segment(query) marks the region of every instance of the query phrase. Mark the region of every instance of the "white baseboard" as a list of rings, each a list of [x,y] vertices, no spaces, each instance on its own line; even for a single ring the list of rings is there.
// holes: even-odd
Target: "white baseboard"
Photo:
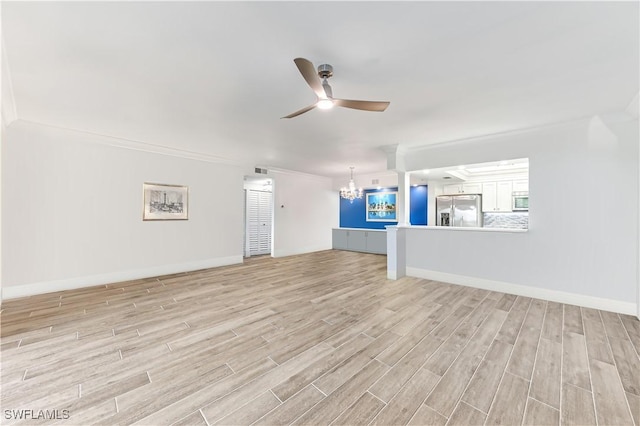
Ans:
[[[547,300],[555,302],[614,312],[636,316],[637,312],[637,307],[635,303],[602,298],[535,287],[465,276],[454,274],[411,267],[407,267],[406,272],[407,276],[427,279],[494,291],[527,297]]]
[[[164,265],[154,267],[108,273],[104,274],[32,283],[22,285],[8,286],[2,287],[1,292],[1,299],[5,300],[48,293],[120,282],[197,270],[242,263],[243,259],[242,255],[232,256],[209,259],[178,264]]]
[[[273,256],[274,258],[290,256],[295,255],[304,254],[332,249],[331,244],[327,245],[315,246],[310,246],[304,247],[288,250],[274,250]]]

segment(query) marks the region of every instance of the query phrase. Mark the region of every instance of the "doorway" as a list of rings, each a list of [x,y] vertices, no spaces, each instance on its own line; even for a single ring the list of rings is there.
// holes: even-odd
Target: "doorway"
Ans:
[[[271,179],[251,177],[247,176],[244,183],[245,199],[245,218],[244,255],[246,257],[271,254],[273,219],[273,202],[272,183]]]

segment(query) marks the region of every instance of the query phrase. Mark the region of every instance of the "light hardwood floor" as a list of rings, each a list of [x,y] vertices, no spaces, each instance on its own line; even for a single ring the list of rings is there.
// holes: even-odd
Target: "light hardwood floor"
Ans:
[[[386,257],[338,250],[281,258],[257,257],[239,265],[6,301],[1,312],[1,341],[2,424],[99,424],[190,425],[365,424],[388,425],[518,424],[640,425],[640,322],[634,317],[414,278],[386,281]],[[70,414],[69,420],[23,421],[12,418],[22,410],[58,410],[58,415]]]

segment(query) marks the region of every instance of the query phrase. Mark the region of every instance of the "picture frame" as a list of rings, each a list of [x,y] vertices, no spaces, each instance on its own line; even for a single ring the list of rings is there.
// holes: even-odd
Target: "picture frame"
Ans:
[[[391,192],[372,192],[366,194],[366,221],[371,222],[397,222],[397,191]]]
[[[143,221],[188,220],[188,206],[189,190],[187,186],[143,182]]]

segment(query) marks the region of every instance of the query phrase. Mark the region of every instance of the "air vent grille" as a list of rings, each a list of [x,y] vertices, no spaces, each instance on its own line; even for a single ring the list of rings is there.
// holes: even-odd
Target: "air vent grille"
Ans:
[[[268,170],[264,168],[260,168],[256,167],[255,169],[255,173],[258,174],[267,174],[268,172]]]
[[[379,179],[372,179],[372,185],[378,185],[379,183]]]

